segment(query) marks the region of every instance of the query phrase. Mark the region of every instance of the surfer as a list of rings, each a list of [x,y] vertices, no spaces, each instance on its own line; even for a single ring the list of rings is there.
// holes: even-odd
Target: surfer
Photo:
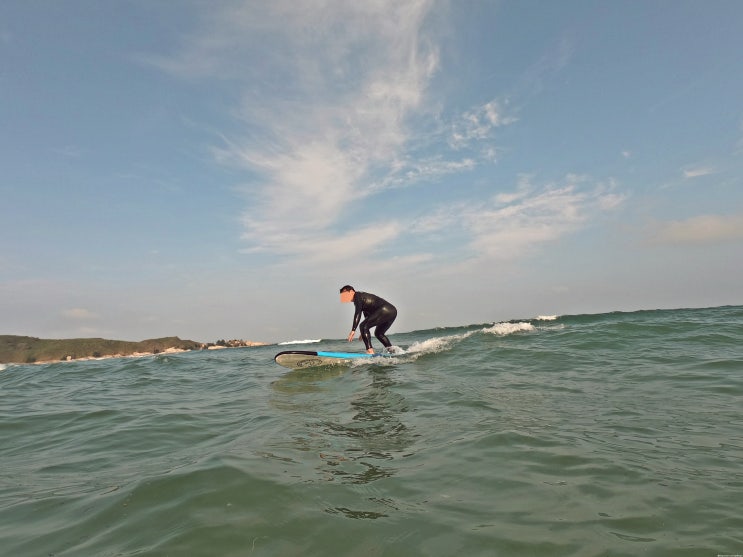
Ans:
[[[355,307],[352,329],[348,337],[349,342],[353,340],[357,327],[360,327],[361,338],[366,346],[366,352],[370,354],[374,353],[371,340],[370,328],[375,327],[375,337],[389,350],[392,345],[385,334],[395,320],[397,313],[396,307],[383,299],[373,294],[357,291],[350,285],[345,285],[340,290],[340,297],[341,303],[348,303],[353,302]],[[362,313],[365,319],[360,323]]]

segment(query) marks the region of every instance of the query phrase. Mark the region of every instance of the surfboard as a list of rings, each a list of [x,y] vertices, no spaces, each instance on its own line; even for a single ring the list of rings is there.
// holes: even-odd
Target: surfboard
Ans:
[[[313,367],[344,364],[348,364],[355,360],[363,360],[392,357],[395,354],[372,354],[353,352],[304,351],[284,351],[277,354],[274,359],[277,364],[290,369],[303,369]]]

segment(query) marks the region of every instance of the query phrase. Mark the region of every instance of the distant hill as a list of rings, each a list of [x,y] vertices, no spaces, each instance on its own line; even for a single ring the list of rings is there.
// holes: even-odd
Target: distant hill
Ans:
[[[156,354],[170,349],[183,350],[197,350],[206,347],[201,343],[189,340],[182,340],[177,337],[168,337],[145,340],[138,342],[110,340],[99,338],[64,339],[41,339],[33,337],[8,335],[0,335],[0,363],[34,363],[111,356],[129,356],[142,353],[149,353]]]

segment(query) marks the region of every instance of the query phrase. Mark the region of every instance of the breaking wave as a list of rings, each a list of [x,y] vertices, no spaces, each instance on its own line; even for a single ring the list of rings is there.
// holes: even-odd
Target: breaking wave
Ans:
[[[294,340],[286,341],[278,343],[278,345],[288,345],[309,344],[318,343],[322,341],[322,339],[306,339],[302,340]]]

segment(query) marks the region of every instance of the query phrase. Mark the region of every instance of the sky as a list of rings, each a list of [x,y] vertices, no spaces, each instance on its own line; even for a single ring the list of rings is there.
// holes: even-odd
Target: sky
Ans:
[[[53,338],[98,337],[133,340],[175,335],[204,342],[236,338],[265,342],[347,337],[354,307],[338,302],[343,284],[380,295],[398,307],[398,318],[389,333],[555,315],[743,304],[743,1],[651,0],[640,2],[549,1],[341,0],[129,0],[6,0],[0,4],[0,333]]]

